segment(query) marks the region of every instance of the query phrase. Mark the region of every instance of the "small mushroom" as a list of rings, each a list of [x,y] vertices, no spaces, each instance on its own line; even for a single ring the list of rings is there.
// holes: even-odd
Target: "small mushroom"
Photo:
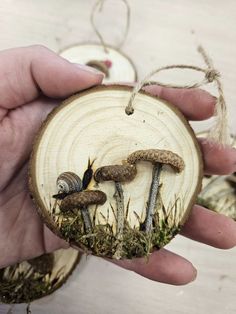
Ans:
[[[159,187],[160,175],[162,168],[162,164],[166,164],[172,167],[175,171],[179,173],[183,170],[185,166],[184,162],[182,158],[176,154],[167,150],[150,149],[146,150],[139,150],[129,155],[126,161],[131,164],[135,164],[139,161],[146,161],[151,162],[154,166],[153,168],[152,181],[149,194],[147,209],[145,223],[145,232],[148,233],[152,230],[153,217],[156,204]]]
[[[111,61],[109,60],[91,60],[85,64],[96,69],[104,73],[107,78],[109,77],[109,69],[112,65]]]
[[[116,200],[117,206],[117,240],[121,240],[123,236],[124,222],[124,198],[123,191],[121,183],[126,182],[132,181],[135,177],[137,173],[136,165],[124,164],[126,165],[114,165],[101,167],[97,169],[94,175],[95,182],[108,181],[115,181],[115,192],[114,196]],[[116,258],[120,258],[121,244],[116,253]]]
[[[80,192],[76,192],[65,197],[62,201],[60,205],[60,210],[63,212],[70,211],[76,209],[82,210],[81,211],[81,212],[84,222],[86,232],[89,233],[92,231],[92,225],[90,215],[88,210],[88,206],[96,204],[97,205],[103,205],[106,201],[107,198],[105,193],[101,191],[97,190],[85,190]]]

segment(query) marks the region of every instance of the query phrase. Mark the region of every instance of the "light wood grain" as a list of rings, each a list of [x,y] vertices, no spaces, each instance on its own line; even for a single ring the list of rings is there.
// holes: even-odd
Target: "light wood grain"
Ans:
[[[94,161],[94,169],[110,165],[122,165],[133,152],[140,150],[155,149],[171,152],[178,155],[183,162],[184,168],[178,175],[169,165],[163,164],[160,179],[160,188],[159,197],[169,217],[169,227],[182,225],[186,220],[200,190],[203,168],[200,150],[194,134],[187,121],[175,107],[161,100],[146,93],[138,93],[134,100],[134,113],[130,115],[125,114],[125,108],[129,101],[133,88],[119,85],[97,87],[73,96],[52,112],[41,128],[33,148],[33,152],[30,164],[30,181],[31,193],[42,216],[47,218],[47,222],[52,230],[59,229],[61,224],[55,225],[55,221],[60,213],[60,205],[53,207],[49,205],[54,203],[53,195],[58,193],[56,182],[59,175],[64,172],[69,171],[78,174],[81,178],[87,167],[88,160]],[[153,165],[149,162],[142,162],[137,166],[138,174],[132,181],[123,184],[124,202],[125,209],[128,203],[127,220],[131,228],[139,228],[140,222],[137,217],[143,222],[147,217],[145,211],[149,193]],[[117,232],[116,218],[113,213],[117,208],[114,196],[114,182],[103,182],[99,184],[92,180],[89,187],[90,190],[99,189],[107,195],[107,201],[102,205],[88,207],[91,218],[95,213],[95,225],[103,225],[109,223],[115,233]],[[157,208],[159,220],[164,219],[163,208]],[[159,246],[159,242],[152,244]]]
[[[192,284],[185,287],[174,287],[151,282],[129,272],[123,270],[103,260],[93,257],[88,258],[84,257],[82,264],[64,287],[53,296],[36,303],[32,307],[33,313],[127,314],[133,313],[194,314],[234,314],[236,310],[235,292],[236,272],[235,266],[236,254],[235,249],[228,251],[220,251],[188,240],[178,236],[168,248],[190,259],[198,270],[198,279]],[[217,68],[222,74],[226,97],[230,108],[230,118],[232,130],[236,133],[236,97],[235,88],[236,76],[235,72],[236,64],[236,29],[235,25],[236,15],[236,4],[234,0],[223,1],[217,0],[204,0],[194,1],[180,0],[172,1],[150,0],[146,1],[138,0],[130,0],[132,13],[130,34],[123,49],[126,54],[130,56],[137,66],[140,78],[155,67],[173,63],[184,63],[203,64],[195,49],[196,44],[199,40],[211,55]],[[96,39],[89,23],[89,14],[94,1],[63,0],[39,1],[23,0],[0,0],[0,22],[1,36],[0,49],[35,44],[43,44],[56,51],[75,43]],[[122,12],[114,8],[114,0],[111,4],[107,3],[105,13],[106,18],[100,18],[108,40],[112,45],[119,41],[123,33],[120,29],[120,16]],[[206,128],[210,122],[194,123],[195,129],[200,130]],[[14,313],[24,313],[25,308],[21,306],[15,308]],[[195,80],[195,74],[188,73],[186,79]],[[178,81],[178,74],[176,73],[170,78],[174,81]],[[0,313],[6,313],[6,307],[0,305]],[[193,28],[196,32],[195,37],[190,33]],[[166,81],[171,81],[169,76]]]

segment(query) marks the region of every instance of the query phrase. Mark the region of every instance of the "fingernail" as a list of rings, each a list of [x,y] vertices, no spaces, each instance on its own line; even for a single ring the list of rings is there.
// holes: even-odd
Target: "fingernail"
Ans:
[[[98,75],[103,75],[101,76],[105,77],[105,74],[102,72],[92,67],[85,65],[81,64],[73,63],[75,66],[84,71]]]

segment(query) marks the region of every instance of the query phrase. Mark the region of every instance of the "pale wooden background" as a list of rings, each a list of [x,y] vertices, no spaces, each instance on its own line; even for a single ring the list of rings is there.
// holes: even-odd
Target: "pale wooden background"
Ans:
[[[194,283],[183,287],[174,287],[149,281],[135,274],[119,268],[101,259],[93,257],[84,258],[78,268],[65,286],[52,296],[32,304],[33,314],[40,313],[117,314],[144,313],[182,314],[186,313],[197,314],[236,314],[236,249],[224,252],[190,241],[178,236],[168,247],[175,252],[182,255],[191,260],[198,269],[198,278]],[[195,49],[198,41],[202,43],[211,55],[217,67],[222,73],[226,96],[230,109],[231,128],[236,132],[236,96],[235,91],[236,76],[235,72],[236,64],[236,2],[232,0],[223,1],[217,0],[200,0],[196,1],[180,0],[173,1],[169,0],[129,0],[132,13],[131,27],[127,41],[123,48],[124,52],[130,56],[137,66],[139,76],[143,77],[146,73],[155,67],[179,62],[184,63],[203,64]],[[89,23],[89,13],[94,1],[70,0],[0,0],[0,49],[36,44],[43,44],[56,51],[71,44],[91,40],[96,42],[96,38]],[[121,37],[122,32],[124,9],[117,0],[113,0],[107,4],[104,14],[98,20],[110,43],[115,45]],[[24,313],[25,306],[15,306],[13,313]],[[184,75],[187,81],[197,78],[194,73],[188,73]],[[0,313],[6,313],[9,307],[0,305]],[[207,123],[193,125],[198,129],[206,127]],[[176,72],[171,77],[174,82],[178,79]],[[195,30],[196,34],[192,35],[191,30]]]

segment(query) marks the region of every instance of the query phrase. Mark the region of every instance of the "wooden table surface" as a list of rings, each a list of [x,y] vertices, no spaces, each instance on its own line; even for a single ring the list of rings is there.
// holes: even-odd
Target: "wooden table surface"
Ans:
[[[32,304],[32,313],[51,313],[108,314],[154,313],[171,314],[175,313],[208,314],[236,314],[236,250],[222,251],[177,236],[167,248],[191,260],[198,270],[198,276],[195,282],[187,286],[176,287],[153,282],[117,267],[101,259],[93,257],[83,257],[82,262],[63,288],[51,296]],[[214,60],[215,66],[221,72],[230,113],[230,123],[233,131],[236,132],[236,95],[235,91],[236,77],[236,2],[232,0],[225,1],[215,0],[200,0],[196,1],[180,0],[173,1],[169,0],[130,0],[131,12],[131,27],[123,51],[132,58],[137,67],[139,77],[142,77],[151,70],[162,65],[181,63],[204,65],[196,50],[197,43],[201,42]],[[26,0],[0,0],[0,49],[37,44],[42,44],[56,51],[75,43],[97,40],[89,22],[89,16],[94,0],[42,0],[38,1]],[[125,10],[117,0],[108,2],[103,15],[99,16],[98,22],[109,43],[115,45],[121,39]],[[25,305],[17,306],[13,308],[13,313],[25,313]],[[185,81],[196,80],[196,73],[185,73]],[[177,72],[167,76],[169,81],[176,82],[180,77]],[[198,130],[206,128],[209,121],[202,123],[194,123],[194,127]],[[0,304],[0,313],[6,313],[9,307]]]

